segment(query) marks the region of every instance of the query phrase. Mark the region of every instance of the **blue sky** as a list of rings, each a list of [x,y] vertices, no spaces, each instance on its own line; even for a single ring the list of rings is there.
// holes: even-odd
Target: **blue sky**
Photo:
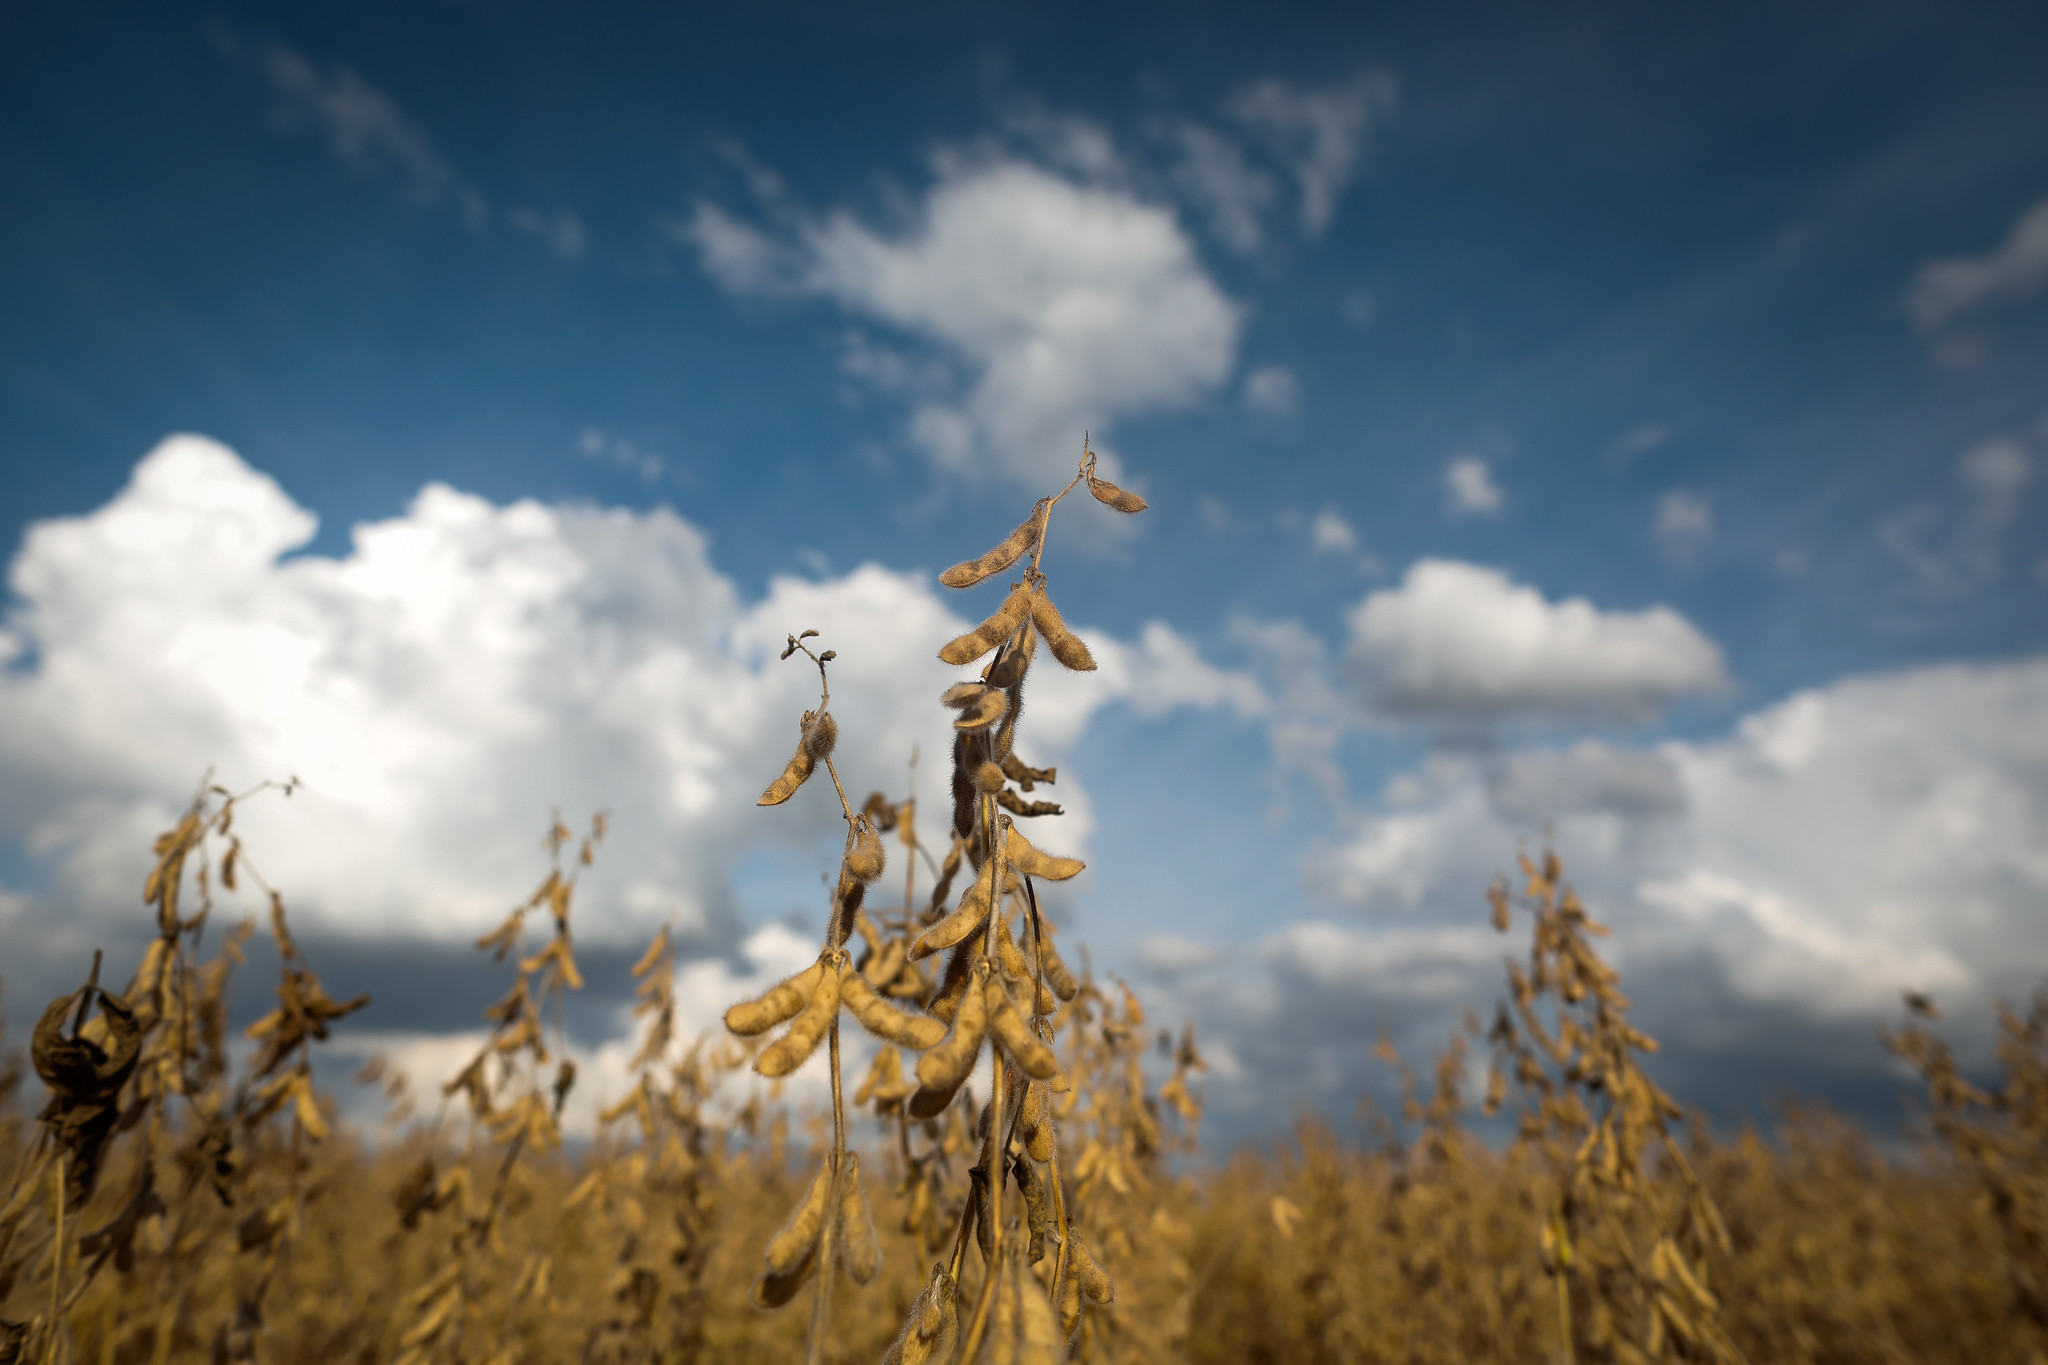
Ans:
[[[1955,997],[1967,1044],[1996,994],[2031,988],[2048,962],[2041,707],[2048,593],[2048,89],[2048,21],[2025,7],[1729,7],[1688,15],[1588,6],[1506,19],[1486,7],[1239,11],[757,7],[736,15],[463,6],[259,8],[85,7],[0,18],[0,439],[12,597],[0,705],[0,918],[26,994],[69,971],[63,912],[97,909],[204,764],[304,771],[315,796],[274,837],[383,851],[367,916],[337,866],[303,861],[305,912],[375,989],[395,1047],[452,1025],[400,987],[365,924],[444,946],[510,885],[549,806],[617,808],[621,848],[593,892],[593,953],[680,914],[710,971],[770,971],[762,926],[802,921],[828,811],[770,832],[698,802],[757,783],[800,689],[759,657],[790,626],[845,620],[872,684],[872,785],[892,785],[946,670],[913,663],[976,598],[941,599],[928,574],[996,539],[1077,455],[1083,426],[1154,509],[1125,528],[1084,506],[1055,529],[1054,590],[1122,667],[1047,687],[1044,751],[1079,785],[1064,836],[1100,857],[1066,909],[1102,964],[1131,973],[1219,1040],[1218,1117],[1236,1135],[1298,1104],[1348,1111],[1380,1027],[1419,1051],[1495,989],[1480,892],[1521,841],[1552,832],[1643,973],[1673,1073],[1729,1114],[1792,1080],[1874,1113],[1893,1103],[1871,1030],[1906,985]],[[1305,1058],[1277,1001],[1309,1001],[1322,1039]],[[590,1046],[616,1033],[614,981],[588,1009]],[[376,745],[446,744],[435,775]]]

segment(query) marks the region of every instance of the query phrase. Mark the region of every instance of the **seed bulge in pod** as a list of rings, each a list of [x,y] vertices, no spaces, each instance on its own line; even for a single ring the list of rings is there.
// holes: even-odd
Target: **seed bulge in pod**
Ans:
[[[920,1051],[931,1048],[943,1038],[947,1030],[944,1023],[929,1015],[914,1015],[898,1010],[880,997],[863,977],[848,967],[842,979],[841,988],[842,1001],[863,1026],[880,1038]]]
[[[958,730],[981,730],[1000,722],[1007,716],[1010,706],[1008,694],[1001,690],[987,689],[968,706],[963,708],[961,714],[953,726]]]
[[[759,1073],[772,1079],[780,1078],[791,1073],[807,1059],[823,1039],[840,1006],[840,973],[836,970],[826,970],[821,966],[817,983],[809,1001],[793,1021],[785,1035],[757,1056],[754,1066]]]
[[[1033,624],[1061,664],[1074,671],[1093,671],[1097,666],[1085,644],[1066,627],[1060,614],[1048,595],[1041,591],[1031,595],[1028,606]]]
[[[1012,591],[995,612],[972,631],[951,641],[939,651],[939,658],[948,664],[965,665],[983,656],[1007,639],[1028,616],[1035,621],[1033,602],[1038,596],[1027,587],[1021,586]]]
[[[848,1152],[845,1158],[846,1166],[842,1182],[837,1231],[841,1246],[846,1250],[846,1270],[856,1284],[865,1285],[872,1280],[880,1267],[881,1249],[878,1236],[860,1187],[858,1160],[856,1153]]]
[[[974,778],[976,789],[984,795],[992,796],[1003,790],[1006,782],[1006,776],[1000,766],[991,762],[983,761],[976,770]]]
[[[1072,1243],[1070,1257],[1080,1289],[1092,1303],[1105,1307],[1115,1301],[1115,1284],[1089,1253],[1084,1240],[1078,1230],[1070,1227]]]
[[[1097,500],[1119,512],[1126,514],[1135,514],[1146,509],[1148,505],[1145,499],[1135,493],[1124,490],[1107,480],[1097,478],[1091,473],[1088,478],[1089,491]]]
[[[1038,1080],[1049,1080],[1060,1074],[1057,1061],[1050,1047],[1032,1033],[1015,1007],[1004,984],[991,977],[984,988],[988,1018],[986,1027],[996,1038],[1005,1053],[1027,1074]]]
[[[1028,875],[1051,881],[1065,881],[1086,869],[1082,860],[1047,854],[1035,848],[1012,824],[1004,833],[1004,852],[1018,870]]]
[[[830,755],[836,746],[837,734],[836,720],[828,712],[819,714],[804,729],[803,748],[815,762],[820,762]]]
[[[1040,498],[1030,515],[1001,542],[978,558],[950,567],[938,576],[944,585],[958,589],[970,587],[1007,568],[1035,544],[1041,536],[1049,498]]]
[[[958,1343],[957,1284],[941,1265],[934,1265],[931,1277],[911,1309],[902,1331],[883,1358],[883,1365],[950,1365]]]
[[[845,857],[845,869],[862,883],[871,883],[881,876],[885,865],[885,851],[880,837],[865,816],[859,816],[854,820],[851,846]]]
[[[957,1089],[971,1071],[979,1052],[987,1024],[986,969],[977,963],[974,969],[949,1035],[920,1058],[916,1069],[920,1081],[928,1090],[949,1092]]]
[[[810,967],[778,984],[758,998],[736,1004],[727,1011],[724,1020],[729,1030],[740,1036],[755,1036],[796,1015],[812,997],[824,969],[822,963],[814,963]]]
[[[772,1272],[785,1275],[794,1271],[815,1249],[822,1232],[832,1184],[832,1168],[829,1156],[813,1180],[804,1197],[783,1227],[769,1240],[765,1255],[767,1267]]]

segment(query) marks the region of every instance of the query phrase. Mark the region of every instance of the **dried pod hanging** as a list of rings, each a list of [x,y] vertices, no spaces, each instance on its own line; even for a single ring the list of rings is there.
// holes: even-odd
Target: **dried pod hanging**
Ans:
[[[1006,569],[1038,542],[1042,534],[1045,518],[1051,498],[1040,498],[1030,516],[1003,541],[980,557],[951,567],[940,574],[940,581],[946,586],[958,589],[970,587]]]
[[[968,664],[988,653],[1009,638],[1026,619],[1033,616],[1033,603],[1036,595],[1027,584],[1014,589],[992,615],[982,621],[974,630],[951,641],[940,649],[938,656],[944,662],[956,665]]]
[[[724,1023],[731,1032],[741,1036],[756,1036],[795,1016],[813,998],[825,969],[820,961],[776,985],[759,997],[736,1004],[725,1013]]]

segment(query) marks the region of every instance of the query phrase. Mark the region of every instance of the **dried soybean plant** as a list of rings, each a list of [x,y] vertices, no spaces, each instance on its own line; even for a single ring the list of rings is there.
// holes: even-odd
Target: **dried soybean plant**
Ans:
[[[1555,1284],[1558,1340],[1565,1359],[1742,1361],[1724,1326],[1721,1302],[1708,1286],[1710,1260],[1733,1250],[1725,1224],[1668,1125],[1686,1111],[1644,1074],[1637,1055],[1656,1051],[1656,1041],[1630,1024],[1618,972],[1600,957],[1591,940],[1607,933],[1563,881],[1560,860],[1547,850],[1539,862],[1520,858],[1526,883],[1518,897],[1502,879],[1489,892],[1495,928],[1507,933],[1517,906],[1532,916],[1533,936],[1527,968],[1509,959],[1510,1001],[1499,1005],[1491,1036],[1496,1053],[1484,1108],[1498,1110],[1511,1073],[1523,1096],[1516,1146],[1548,1167],[1552,1188],[1539,1233],[1544,1268]]]
[[[716,1240],[717,1213],[711,1192],[724,1158],[724,1136],[705,1110],[718,1081],[742,1061],[734,1045],[698,1038],[674,1058],[676,953],[668,926],[661,928],[631,972],[637,984],[633,1016],[645,1021],[641,1043],[627,1067],[635,1082],[625,1096],[598,1114],[605,1142],[585,1163],[585,1175],[565,1200],[564,1214],[580,1218],[594,1255],[616,1258],[604,1281],[598,1322],[586,1333],[582,1358],[597,1365],[615,1361],[696,1360],[704,1349],[708,1308],[704,1281]],[[629,1122],[638,1140],[615,1145],[614,1132]]]
[[[788,801],[821,764],[831,776],[847,826],[841,867],[817,963],[726,1014],[730,1031],[751,1038],[788,1021],[788,1031],[757,1054],[755,1069],[769,1078],[786,1077],[826,1041],[833,1101],[833,1145],[802,1200],[766,1248],[766,1267],[751,1293],[757,1307],[779,1308],[815,1277],[809,1360],[821,1359],[836,1265],[864,1284],[877,1270],[878,1249],[861,1187],[858,1156],[848,1150],[838,1031],[841,1007],[886,1044],[858,1097],[898,1123],[913,1234],[923,1248],[930,1213],[953,1202],[934,1190],[935,1176],[950,1153],[977,1148],[947,1254],[935,1264],[886,1360],[894,1363],[1063,1360],[1074,1326],[1054,1306],[1080,1293],[1105,1304],[1115,1292],[1071,1228],[1060,1181],[1052,1097],[1072,1089],[1053,1052],[1056,1013],[1080,988],[1056,953],[1038,905],[1035,881],[1071,879],[1083,864],[1037,850],[1014,822],[1060,809],[1024,796],[1057,773],[1031,767],[1015,752],[1026,676],[1041,639],[1060,665],[1080,671],[1096,667],[1084,643],[1067,628],[1048,591],[1041,560],[1053,507],[1083,482],[1097,500],[1123,513],[1141,512],[1145,501],[1100,478],[1085,441],[1081,466],[1064,490],[1043,499],[1001,545],[939,576],[948,587],[968,589],[1031,558],[993,615],[939,650],[940,660],[959,667],[990,659],[976,680],[950,687],[940,700],[955,711],[951,840],[927,911],[913,923],[909,875],[903,916],[885,925],[863,910],[865,891],[884,871],[883,829],[898,822],[906,849],[919,848],[909,810],[878,799],[854,812],[831,759],[838,727],[829,710],[829,651],[812,652],[813,630],[789,637],[783,659],[802,651],[820,670],[820,704],[802,717],[797,750],[759,804]],[[967,1085],[987,1042],[991,1057],[991,1093],[976,1117]],[[971,1297],[962,1293],[970,1238],[980,1251],[980,1284]],[[918,1053],[914,1087],[903,1073],[902,1051]],[[912,1121],[932,1144],[921,1156],[911,1149]],[[971,876],[956,905],[946,905],[962,868]],[[936,983],[919,965],[945,953]],[[867,949],[857,964],[848,947],[857,933]]]
[[[205,1340],[198,1319],[226,1295],[233,1307],[215,1321],[212,1350],[217,1361],[253,1360],[269,1285],[303,1228],[309,1148],[330,1136],[313,1084],[312,1047],[328,1037],[328,1024],[369,1004],[366,996],[338,1003],[327,992],[289,932],[283,896],[258,874],[233,827],[238,804],[268,790],[292,795],[297,779],[233,794],[208,776],[175,826],[157,839],[142,899],[155,910],[156,932],[126,990],[117,995],[100,986],[100,953],[83,988],[51,1002],[34,1030],[31,1058],[48,1091],[34,1142],[0,1211],[0,1361],[68,1359],[71,1315],[109,1263],[124,1277],[146,1262],[154,1272],[153,1310],[145,1320],[102,1325],[100,1354],[140,1348],[162,1357],[176,1341]],[[197,960],[214,902],[214,880],[232,894],[247,880],[266,900],[280,968],[279,1007],[247,1030],[257,1046],[238,1085],[228,1087],[226,989],[254,929],[246,919],[221,935],[212,961]],[[240,1255],[208,1283],[188,1271],[199,1250],[218,1241],[223,1217],[240,1219],[228,1234]],[[96,1196],[102,1171],[118,1170],[126,1183],[111,1201]],[[31,1316],[14,1318],[18,1290],[35,1294]]]
[[[2025,1015],[2000,1001],[1996,1057],[2003,1074],[2002,1083],[1989,1092],[1969,1082],[1947,1045],[1928,1025],[1941,1018],[1930,998],[1911,992],[1904,997],[1908,1018],[1900,1029],[1881,1034],[1885,1047],[1911,1064],[1926,1088],[1928,1114],[1935,1136],[1945,1144],[1959,1167],[1976,1181],[1997,1225],[2016,1325],[2022,1323],[2038,1360],[2048,1346],[2048,994],[2036,993]]]
[[[428,1213],[453,1208],[448,1251],[441,1267],[402,1301],[411,1317],[396,1342],[399,1365],[422,1365],[434,1359],[462,1360],[480,1354],[473,1338],[485,1335],[489,1360],[509,1359],[517,1309],[547,1312],[552,1262],[546,1253],[529,1254],[497,1313],[491,1309],[504,1280],[487,1263],[504,1246],[499,1226],[519,1177],[521,1158],[543,1156],[561,1147],[561,1110],[577,1078],[562,1020],[563,996],[584,984],[572,952],[570,920],[575,888],[606,834],[606,815],[599,813],[580,842],[556,815],[544,840],[553,866],[536,890],[475,946],[500,962],[513,954],[517,968],[509,993],[485,1012],[492,1026],[484,1044],[442,1091],[444,1100],[463,1095],[468,1111],[467,1158],[441,1174],[429,1148],[395,1192],[402,1225],[412,1231]],[[528,919],[545,907],[550,923],[542,947],[527,955]],[[487,1189],[477,1189],[473,1173],[480,1147],[497,1153]],[[558,1061],[549,1050],[547,1011],[552,1004]],[[574,842],[574,864],[565,868],[563,853]]]

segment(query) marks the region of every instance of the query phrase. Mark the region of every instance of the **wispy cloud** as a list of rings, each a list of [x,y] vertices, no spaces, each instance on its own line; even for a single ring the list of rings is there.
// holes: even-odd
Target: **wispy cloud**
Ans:
[[[1455,517],[1499,515],[1504,509],[1506,500],[1505,492],[1494,479],[1489,462],[1475,454],[1455,457],[1445,469],[1444,479],[1448,510]]]
[[[1963,319],[2001,304],[2027,298],[2048,282],[2048,199],[2042,199],[2023,212],[1995,248],[1981,255],[1964,255],[1926,261],[1918,269],[1906,297],[1907,308],[1922,331],[1935,341],[1946,359],[1965,362],[1981,351],[1980,339],[1955,335],[1951,329]]]
[[[1877,528],[1878,543],[1907,571],[1905,597],[1923,602],[1951,600],[1970,595],[1996,579],[2003,570],[2008,528],[2034,475],[2033,463],[2024,445],[2010,435],[1999,435],[1966,452],[1954,466],[1963,506],[1932,499],[1915,503],[1884,519]]]
[[[453,203],[473,226],[482,226],[490,217],[485,195],[456,171],[423,130],[388,93],[369,83],[350,67],[337,63],[326,72],[298,51],[283,44],[269,44],[258,53],[258,66],[275,96],[274,116],[284,128],[310,127],[324,138],[333,154],[345,164],[365,174],[393,174],[411,197],[431,206]]]
[[[1689,561],[1712,540],[1715,532],[1714,504],[1710,495],[1675,488],[1664,494],[1658,501],[1652,530],[1659,548],[1668,558],[1681,563]]]
[[[344,62],[323,66],[285,43],[248,44],[219,24],[211,30],[216,47],[228,61],[257,74],[272,94],[271,119],[286,133],[312,132],[342,164],[361,175],[395,181],[410,200],[430,208],[452,208],[472,229],[483,229],[495,216],[489,197],[437,147],[426,129],[387,91],[373,84]],[[516,204],[503,214],[513,230],[532,237],[565,263],[580,260],[589,246],[589,233],[581,216],[563,207],[547,212]]]
[[[1322,234],[1334,219],[1338,198],[1353,176],[1375,120],[1395,106],[1400,86],[1391,72],[1364,70],[1339,85],[1316,88],[1272,77],[1241,88],[1228,101],[1231,114],[1282,161],[1297,182],[1303,231],[1312,237]]]
[[[1299,400],[1299,382],[1293,372],[1284,365],[1270,364],[1257,367],[1247,374],[1243,387],[1243,400],[1247,409],[1273,416],[1290,416],[1295,413]]]
[[[581,258],[589,244],[587,230],[578,215],[565,209],[547,215],[527,207],[517,207],[510,212],[509,220],[514,228],[538,239],[562,260],[572,262]]]

